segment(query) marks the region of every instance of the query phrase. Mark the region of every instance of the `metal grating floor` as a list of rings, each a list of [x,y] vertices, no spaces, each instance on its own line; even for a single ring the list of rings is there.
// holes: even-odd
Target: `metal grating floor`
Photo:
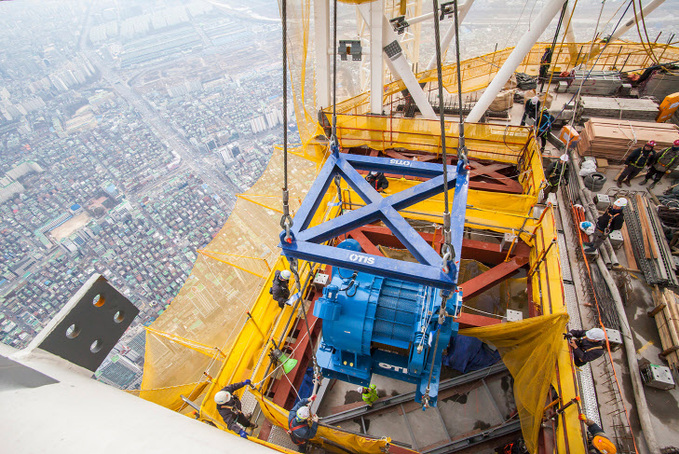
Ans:
[[[286,431],[283,428],[273,425],[269,437],[267,441],[274,444],[287,448],[293,451],[297,451],[298,447],[292,441]]]

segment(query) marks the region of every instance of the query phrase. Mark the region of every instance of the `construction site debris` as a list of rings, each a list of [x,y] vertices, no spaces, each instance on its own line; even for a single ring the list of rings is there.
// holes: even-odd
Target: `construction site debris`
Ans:
[[[511,108],[513,104],[514,95],[515,89],[511,89],[509,90],[504,90],[497,94],[495,99],[490,105],[488,109],[495,112],[500,112],[505,111]]]
[[[673,141],[676,140],[679,129],[676,125],[647,122],[601,118],[591,118],[585,123],[577,149],[581,156],[590,156],[603,157],[618,162],[623,161],[628,152],[652,140],[657,141],[656,150],[660,150],[666,147],[672,146]]]

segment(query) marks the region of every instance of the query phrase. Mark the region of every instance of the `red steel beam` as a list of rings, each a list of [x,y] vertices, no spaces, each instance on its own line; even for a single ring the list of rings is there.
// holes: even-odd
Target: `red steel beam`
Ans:
[[[462,289],[464,298],[469,299],[479,294],[512,276],[518,272],[520,268],[527,264],[528,260],[525,258],[520,258],[514,257],[511,261],[504,262],[473,278],[459,285]]]
[[[488,317],[481,315],[462,312],[458,318],[454,320],[459,323],[461,329],[464,328],[493,325],[501,323],[501,319],[497,318]]]
[[[473,258],[482,262],[490,264],[498,264],[503,263],[507,254],[500,249],[500,244],[468,239],[463,239],[462,250],[462,258]],[[373,247],[377,244],[392,248],[403,249],[404,247],[396,237],[391,232],[387,227],[374,225],[366,225],[352,231],[348,235],[354,237],[360,243],[365,240],[367,247]],[[419,232],[422,237],[427,243],[432,244],[435,250],[439,251],[442,240],[442,235],[429,233]],[[515,245],[512,256],[515,257],[529,259],[530,247],[521,241]],[[355,231],[360,231],[356,237],[353,236]],[[367,252],[366,246],[364,249]]]

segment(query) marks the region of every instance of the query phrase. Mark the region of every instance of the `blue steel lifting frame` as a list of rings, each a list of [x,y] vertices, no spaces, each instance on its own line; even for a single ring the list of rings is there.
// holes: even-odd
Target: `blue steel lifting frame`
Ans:
[[[463,159],[458,160],[455,170],[448,170],[448,184],[455,183],[455,189],[451,212],[451,243],[453,247],[453,258],[447,263],[449,272],[445,273],[443,259],[398,212],[411,206],[443,192],[443,168],[441,164],[339,153],[331,153],[296,214],[290,232],[290,240],[286,241],[286,231],[282,231],[280,247],[286,257],[321,263],[439,288],[447,295],[457,290],[457,283],[468,192],[469,170]],[[419,263],[409,262],[352,251],[321,244],[359,227],[373,223],[380,219],[413,255]],[[309,225],[336,174],[341,176],[354,191],[362,198],[366,205],[312,227]],[[391,174],[430,178],[405,190],[386,197],[376,191],[357,170],[378,171]]]

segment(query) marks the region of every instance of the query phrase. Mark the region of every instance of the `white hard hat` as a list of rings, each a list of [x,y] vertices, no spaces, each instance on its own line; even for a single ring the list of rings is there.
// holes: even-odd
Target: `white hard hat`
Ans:
[[[291,272],[288,270],[282,270],[280,274],[280,278],[284,280],[289,280],[291,276]]]
[[[379,172],[377,171],[371,171],[370,174],[374,176],[377,176]]]
[[[231,400],[231,393],[223,390],[216,393],[214,399],[217,405],[218,404],[223,404]]]
[[[605,339],[605,335],[603,330],[599,328],[593,328],[585,332],[587,338],[588,338],[595,341],[601,341]]]
[[[568,154],[565,153],[561,155],[560,158],[561,161],[566,162],[570,159],[569,158]]]
[[[363,393],[364,388],[363,386],[359,386],[357,389],[357,390],[359,393]]]
[[[615,205],[619,207],[623,207],[627,206],[628,202],[626,198],[618,198],[620,199],[615,200],[614,205]]]
[[[310,410],[308,406],[302,406],[297,410],[296,414],[297,418],[301,420],[305,420],[309,418],[311,414]]]
[[[539,97],[540,96],[536,95],[535,96],[531,98],[531,101],[535,104],[539,101]]]

